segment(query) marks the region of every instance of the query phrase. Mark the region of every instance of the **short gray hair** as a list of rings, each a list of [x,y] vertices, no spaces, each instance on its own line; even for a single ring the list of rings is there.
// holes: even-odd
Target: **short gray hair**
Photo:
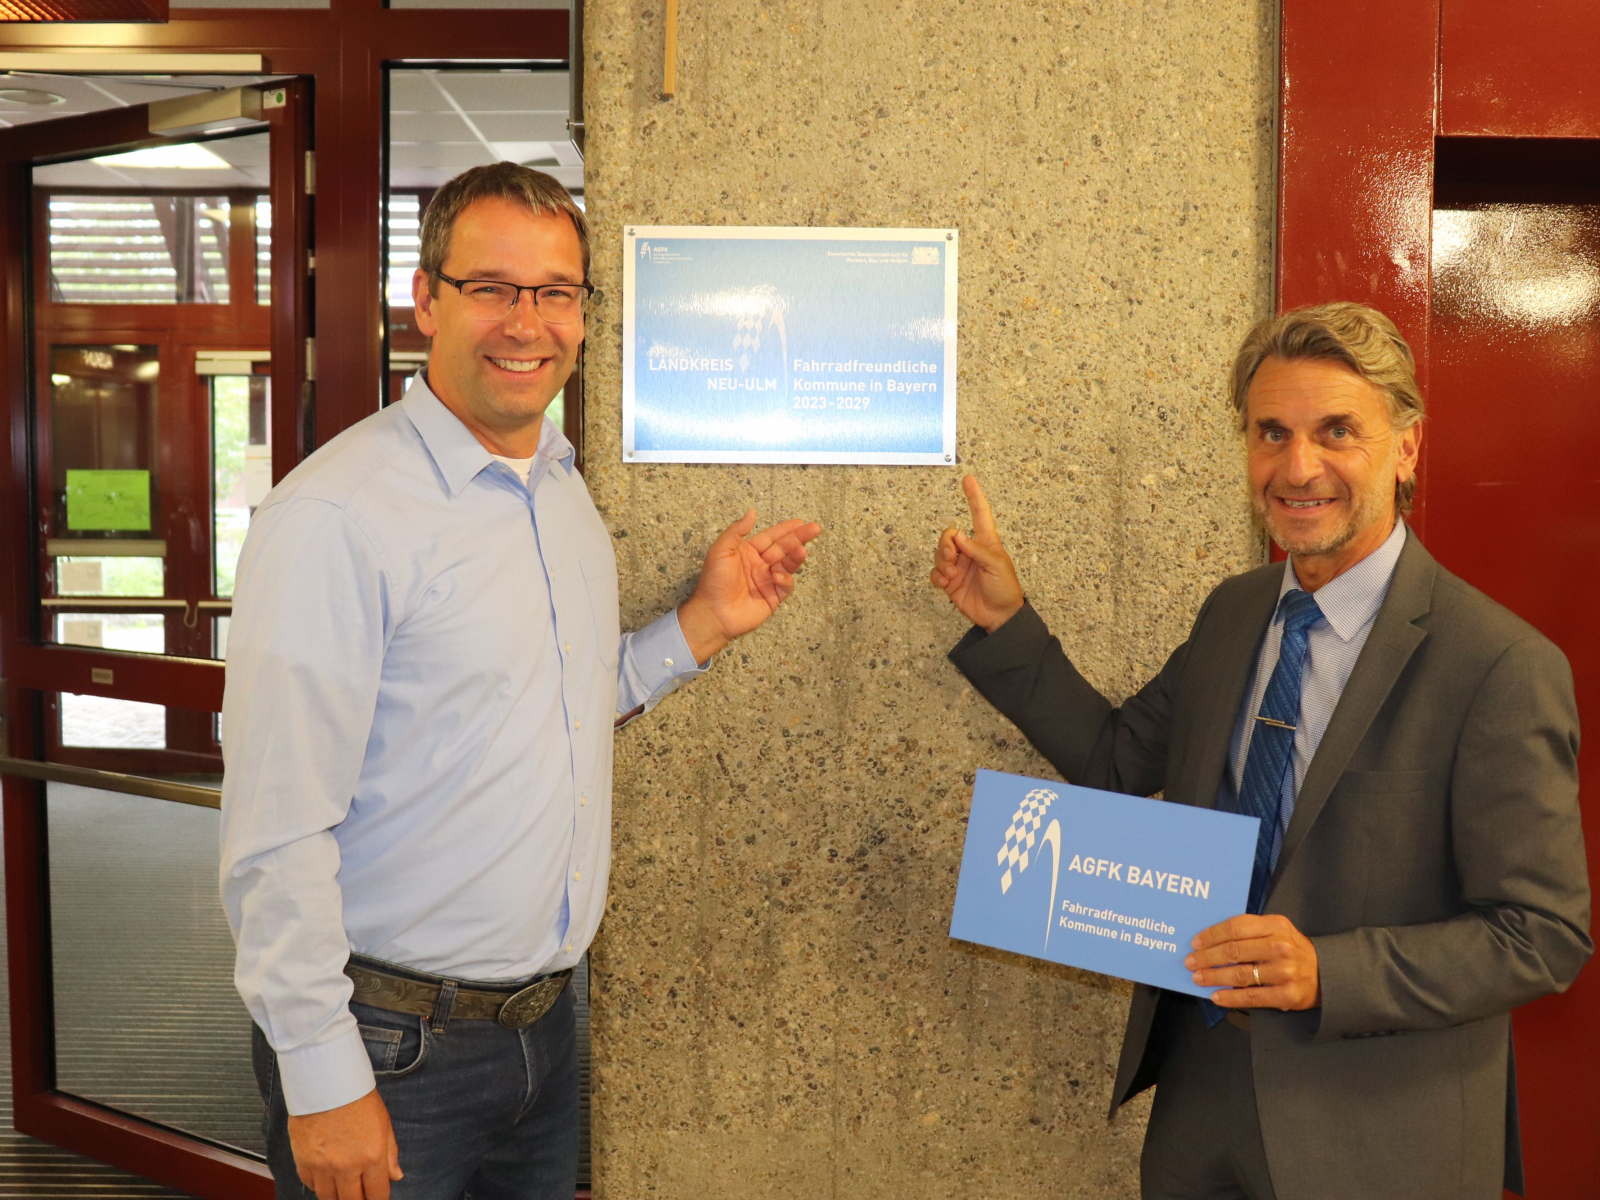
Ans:
[[[585,282],[590,267],[590,230],[585,216],[565,187],[548,174],[507,161],[471,168],[448,181],[433,195],[422,218],[420,267],[429,274],[430,293],[436,295],[436,277],[443,267],[456,221],[464,210],[479,199],[496,198],[518,203],[536,214],[565,215],[573,221],[582,253]]]
[[[1411,349],[1390,318],[1372,307],[1352,302],[1335,302],[1298,308],[1258,322],[1244,338],[1234,362],[1231,379],[1231,398],[1244,430],[1247,396],[1253,379],[1266,359],[1332,361],[1344,366],[1377,388],[1387,398],[1391,427],[1398,432],[1422,422],[1425,414],[1424,401],[1417,383],[1414,357]],[[1396,482],[1395,503],[1399,516],[1411,512],[1417,478]]]

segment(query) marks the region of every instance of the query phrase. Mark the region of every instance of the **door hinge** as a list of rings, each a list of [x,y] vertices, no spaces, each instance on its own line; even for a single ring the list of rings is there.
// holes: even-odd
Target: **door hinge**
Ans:
[[[305,183],[304,190],[306,195],[311,196],[315,195],[315,152],[308,149],[305,153]]]
[[[308,382],[316,379],[316,340],[314,336],[306,338],[305,369],[304,377]]]

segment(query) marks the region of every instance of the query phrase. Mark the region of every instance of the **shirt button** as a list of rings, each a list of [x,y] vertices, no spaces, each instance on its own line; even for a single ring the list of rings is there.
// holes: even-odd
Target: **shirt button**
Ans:
[[[566,946],[566,952],[569,953],[573,952],[573,945],[570,941]]]
[[[672,658],[669,657],[664,659],[664,665],[668,667],[673,667],[674,663]]]
[[[580,803],[583,807],[587,805],[587,797],[583,795],[580,799]]]
[[[574,726],[575,730],[581,730],[581,720],[574,720]]]
[[[581,870],[574,871],[574,876],[575,880],[581,880]]]
[[[572,646],[569,642],[564,644],[564,649],[566,653],[570,655],[572,652]]]

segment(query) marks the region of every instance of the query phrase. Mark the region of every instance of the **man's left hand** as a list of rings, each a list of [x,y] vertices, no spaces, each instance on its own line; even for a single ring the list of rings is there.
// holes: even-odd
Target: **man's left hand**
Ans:
[[[703,664],[731,641],[761,625],[794,590],[794,576],[807,558],[806,544],[821,533],[821,525],[792,518],[752,535],[757,515],[753,509],[724,531],[710,547],[695,591],[678,611],[680,626],[696,662]]]
[[[1198,986],[1224,988],[1210,996],[1213,1002],[1224,1008],[1272,1008],[1289,1011],[1309,1009],[1320,1005],[1320,980],[1315,945],[1281,914],[1251,915],[1240,915],[1206,929],[1193,939],[1193,952],[1184,960]]]

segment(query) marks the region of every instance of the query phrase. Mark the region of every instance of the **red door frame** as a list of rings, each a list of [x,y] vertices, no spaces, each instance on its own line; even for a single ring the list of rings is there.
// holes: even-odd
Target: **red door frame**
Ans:
[[[269,1197],[271,1176],[260,1163],[132,1117],[55,1091],[44,792],[36,782],[9,777],[4,780],[15,1126],[20,1131],[206,1196]],[[37,550],[28,494],[33,433],[29,416],[31,331],[24,283],[32,267],[33,200],[29,166],[42,159],[162,144],[149,133],[147,108],[143,105],[13,129],[0,138],[0,201],[8,217],[0,234],[0,270],[4,270],[4,341],[0,369],[10,397],[10,444],[0,477],[8,503],[0,521],[7,562],[36,566]],[[49,645],[33,638],[34,569],[13,570],[2,600],[11,755],[38,758],[48,741],[40,719],[46,697],[66,689],[208,712],[220,709],[222,670],[218,663]],[[294,211],[296,176],[273,180],[272,199]],[[305,289],[304,278],[291,283],[285,296]],[[278,119],[274,140],[290,132]],[[302,93],[306,85],[296,81],[290,92]]]
[[[1281,32],[1279,186],[1276,299],[1278,310],[1335,299],[1360,300],[1389,313],[1413,347],[1425,396],[1429,377],[1431,308],[1431,240],[1436,144],[1439,137],[1600,138],[1600,11],[1588,0],[1538,0],[1509,8],[1496,0],[1335,0],[1283,0]],[[1523,1139],[1530,1197],[1600,1195],[1600,1086],[1600,980],[1590,968],[1567,993],[1523,1007],[1515,1016]],[[1413,525],[1425,539],[1428,507],[1428,442],[1426,438]],[[1600,878],[1600,839],[1592,829],[1588,842],[1591,879]],[[1453,564],[1472,582],[1470,563]]]
[[[385,65],[406,62],[568,62],[569,14],[558,10],[390,10],[379,0],[334,0],[327,10],[185,10],[183,19],[157,25],[11,25],[0,28],[0,46],[10,50],[112,49],[127,51],[261,54],[265,73],[301,77],[288,107],[272,119],[291,123],[273,146],[275,246],[316,247],[314,273],[303,255],[273,254],[273,396],[305,398],[305,406],[274,404],[274,476],[281,479],[311,444],[320,444],[378,408],[382,391],[383,270],[380,211],[384,185]],[[54,1091],[43,808],[37,784],[7,777],[4,804],[15,1110],[18,1130],[211,1200],[266,1200],[273,1192],[262,1164],[157,1126]],[[28,161],[67,152],[72,126],[95,130],[92,145],[130,148],[150,140],[142,107],[7,130],[0,175],[0,370],[8,398],[7,438],[0,448],[0,562],[31,562],[25,301]],[[222,702],[221,664],[41,644],[34,635],[32,571],[0,578],[0,658],[6,671],[4,706],[10,754],[34,758],[40,741],[38,696],[61,690],[217,712]],[[315,196],[308,195],[306,150],[316,147]],[[317,336],[314,372],[307,372],[307,332]],[[113,685],[94,682],[95,669],[112,671]]]

